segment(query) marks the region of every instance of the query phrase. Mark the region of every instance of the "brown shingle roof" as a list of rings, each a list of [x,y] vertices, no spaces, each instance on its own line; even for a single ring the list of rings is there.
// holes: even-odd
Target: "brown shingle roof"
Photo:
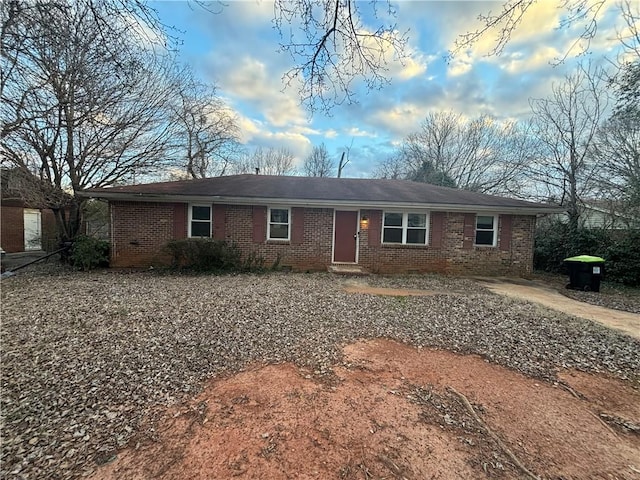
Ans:
[[[135,196],[148,201],[150,196],[159,201],[163,197],[175,199],[181,197],[223,197],[227,199],[272,199],[276,201],[291,201],[295,200],[315,202],[359,202],[363,204],[403,204],[454,205],[537,209],[543,211],[555,207],[525,201],[403,180],[276,176],[245,174],[201,179],[114,187],[86,190],[85,195],[112,199]]]

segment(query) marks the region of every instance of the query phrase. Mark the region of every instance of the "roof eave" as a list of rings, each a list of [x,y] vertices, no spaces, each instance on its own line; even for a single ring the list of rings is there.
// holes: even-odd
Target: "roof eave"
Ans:
[[[566,211],[563,207],[543,206],[516,206],[440,203],[403,202],[318,199],[302,199],[259,197],[240,197],[213,195],[182,195],[117,192],[83,192],[81,196],[106,200],[119,201],[141,201],[163,203],[219,203],[239,205],[262,205],[301,206],[319,208],[331,208],[340,207],[356,209],[420,209],[453,212],[484,212],[491,213],[502,212],[526,215],[533,215],[559,213]]]

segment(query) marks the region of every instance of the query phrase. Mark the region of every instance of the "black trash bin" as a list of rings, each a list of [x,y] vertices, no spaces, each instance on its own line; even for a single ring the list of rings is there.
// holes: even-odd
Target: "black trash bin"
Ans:
[[[584,255],[566,258],[564,262],[568,270],[570,281],[566,288],[579,290],[599,292],[601,280],[604,274],[604,266],[605,260],[599,257]]]

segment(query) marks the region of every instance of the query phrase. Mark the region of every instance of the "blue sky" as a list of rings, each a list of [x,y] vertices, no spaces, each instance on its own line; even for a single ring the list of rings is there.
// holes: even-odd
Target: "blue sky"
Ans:
[[[486,56],[493,44],[493,37],[488,35],[472,48],[448,62],[444,59],[457,36],[475,28],[478,14],[500,9],[502,2],[455,1],[398,1],[393,4],[398,14],[394,20],[399,31],[408,31],[410,58],[402,64],[393,60],[389,65],[390,84],[379,90],[367,92],[362,85],[356,86],[358,104],[336,106],[329,116],[319,112],[311,116],[300,103],[296,89],[283,89],[282,75],[294,65],[289,56],[278,51],[279,36],[273,25],[274,8],[272,2],[251,0],[230,0],[223,7],[213,6],[216,14],[205,11],[192,2],[172,1],[152,3],[164,23],[181,31],[180,61],[191,65],[202,80],[216,85],[219,94],[236,113],[241,131],[241,141],[248,147],[284,147],[292,151],[300,165],[313,146],[324,142],[331,156],[337,161],[345,148],[351,146],[350,163],[342,175],[352,177],[368,176],[378,162],[389,156],[406,135],[419,129],[421,122],[429,112],[449,110],[471,117],[488,114],[502,120],[529,118],[529,99],[548,96],[553,84],[574,68],[580,45],[572,46],[583,24],[576,24],[570,29],[557,29],[565,12],[557,8],[559,1],[541,0],[530,9],[502,55]],[[597,64],[615,60],[619,46],[616,32],[624,28],[615,2],[610,1],[599,12],[598,36],[591,42],[589,58]],[[554,66],[555,60],[568,52],[569,56],[564,64]],[[377,27],[374,19],[365,18],[366,27]]]

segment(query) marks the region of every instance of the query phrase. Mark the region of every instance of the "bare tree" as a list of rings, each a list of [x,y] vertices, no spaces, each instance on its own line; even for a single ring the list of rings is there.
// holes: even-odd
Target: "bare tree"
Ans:
[[[17,3],[10,22],[3,16],[3,57],[12,65],[3,81],[2,97],[10,106],[1,113],[3,122],[12,126],[2,133],[5,162],[23,172],[22,178],[33,187],[23,192],[25,196],[41,196],[32,201],[55,212],[61,240],[74,238],[80,226],[82,200],[75,195],[86,188],[125,182],[156,169],[164,158],[172,126],[168,119],[167,107],[180,77],[170,56],[157,54],[150,45],[147,49],[138,31],[129,29],[116,18],[109,18],[103,4],[85,0],[72,2],[39,3],[31,4]]]
[[[506,194],[514,194],[519,193],[523,167],[528,158],[527,135],[517,123],[500,124],[485,115],[467,122],[458,114],[451,112],[439,112],[428,115],[419,131],[409,135],[400,149],[395,159],[389,160],[384,168],[385,172],[411,179],[485,193]]]
[[[366,16],[376,18],[381,3],[389,16],[394,17],[395,11],[390,0],[368,3],[351,0],[275,0],[275,24],[282,38],[281,50],[290,54],[295,64],[283,77],[287,85],[297,87],[302,101],[311,110],[329,110],[335,105],[354,101],[353,80],[362,77],[369,89],[379,88],[390,80],[384,75],[388,64],[393,58],[404,59],[407,34],[398,32],[395,24],[379,25],[373,29],[367,28],[362,19]]]
[[[239,154],[239,129],[236,122],[236,116],[226,104],[216,95],[215,88],[202,84],[192,79],[187,79],[180,92],[174,113],[176,121],[176,132],[175,145],[178,156],[177,160],[178,166],[184,169],[191,178],[202,178],[225,175],[230,164],[234,162]]]
[[[513,34],[526,18],[527,11],[538,1],[534,0],[506,0],[496,14],[491,12],[478,16],[481,26],[476,30],[459,35],[454,47],[450,52],[450,56],[454,56],[476,44],[480,39],[488,35],[494,35],[495,43],[488,55],[500,55],[511,39]],[[562,62],[574,48],[578,49],[579,54],[584,54],[589,50],[591,41],[596,37],[598,30],[598,19],[602,11],[609,4],[608,0],[555,0],[558,10],[563,12],[562,18],[558,27],[563,29],[572,30],[572,35],[575,35],[573,43],[566,49],[562,58],[556,60]]]
[[[618,33],[619,42],[623,48],[623,52],[618,59],[618,71],[611,81],[616,97],[616,103],[614,111],[614,117],[628,116],[640,123],[640,9],[632,7],[631,3],[627,1],[621,4],[622,15],[627,26],[626,30]]]
[[[592,158],[600,167],[596,173],[596,187],[604,198],[615,201],[617,211],[624,213],[627,218],[634,219],[640,225],[640,121],[625,112],[614,115],[603,124],[600,128],[590,154]]]
[[[599,178],[602,172],[600,162],[594,162],[590,152],[595,143],[599,125],[608,102],[608,95],[604,88],[605,80],[604,72],[600,69],[589,66],[580,66],[574,73],[567,76],[562,84],[553,84],[551,98],[531,100],[531,106],[533,113],[533,132],[539,141],[540,150],[538,159],[530,164],[531,178],[544,188],[546,196],[552,196],[559,199],[562,205],[567,207],[570,227],[575,230],[579,224],[581,200],[594,191],[594,178]]]
[[[353,136],[349,147],[345,147],[345,149],[342,153],[338,166],[337,171],[337,177],[340,178],[342,177],[342,173],[344,169],[350,162],[350,156],[351,150],[353,146],[354,139]]]
[[[311,177],[326,177],[331,176],[335,167],[333,160],[330,159],[326,146],[322,143],[321,145],[313,147],[312,151],[304,161],[303,167],[304,175]]]
[[[285,148],[276,149],[272,148],[266,149],[260,147],[250,154],[245,154],[233,168],[236,174],[241,174],[254,173],[266,175],[277,175],[281,176],[288,175],[293,175],[296,173],[293,154]]]
[[[376,165],[372,173],[372,178],[393,179],[405,179],[409,177],[410,171],[408,164],[401,151],[400,151],[385,159]]]
[[[290,54],[295,66],[284,75],[285,85],[298,89],[301,100],[312,112],[318,109],[327,110],[340,103],[356,101],[352,82],[362,78],[369,88],[378,88],[389,82],[387,74],[389,62],[394,59],[404,60],[409,56],[406,49],[407,33],[398,31],[396,24],[385,22],[382,18],[396,18],[397,13],[391,0],[374,0],[370,2],[358,2],[354,0],[275,0],[275,24],[281,35],[280,50]],[[452,57],[470,48],[482,38],[492,34],[496,41],[488,55],[500,55],[537,0],[503,0],[498,9],[479,16],[481,26],[476,30],[460,34],[450,53]],[[561,13],[559,28],[567,30],[573,41],[556,61],[561,63],[571,52],[588,53],[592,40],[598,36],[598,21],[612,0],[547,0],[553,2]],[[637,12],[637,2],[623,0],[620,4],[622,13]]]

